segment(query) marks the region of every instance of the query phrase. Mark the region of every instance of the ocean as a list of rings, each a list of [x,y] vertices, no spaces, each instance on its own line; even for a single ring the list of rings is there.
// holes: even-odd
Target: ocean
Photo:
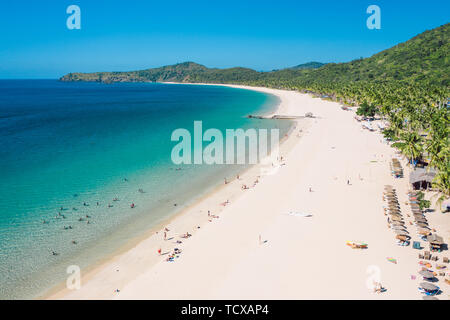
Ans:
[[[171,140],[171,133],[179,127],[193,131],[193,121],[203,121],[203,131],[209,128],[225,129],[250,128],[280,128],[280,138],[289,130],[291,122],[247,118],[247,114],[264,114],[273,110],[280,101],[274,95],[229,87],[148,83],[126,83],[110,84],[75,82],[62,82],[55,80],[0,80],[0,299],[34,298],[67,278],[66,267],[73,264],[84,268],[115,252],[118,248],[176,213],[223,182],[224,177],[233,177],[248,165],[175,165],[171,160],[171,152],[176,143]]]

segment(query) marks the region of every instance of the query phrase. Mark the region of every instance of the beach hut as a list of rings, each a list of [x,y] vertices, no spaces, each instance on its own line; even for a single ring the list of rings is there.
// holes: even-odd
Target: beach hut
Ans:
[[[409,181],[412,186],[414,190],[425,189],[431,187],[432,180],[433,180],[436,174],[435,170],[431,168],[425,169],[427,168],[416,168],[410,175],[409,177]]]

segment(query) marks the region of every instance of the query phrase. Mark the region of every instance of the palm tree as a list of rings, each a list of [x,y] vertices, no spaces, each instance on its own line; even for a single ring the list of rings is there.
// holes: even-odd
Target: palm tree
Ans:
[[[400,141],[396,142],[392,146],[399,149],[410,161],[411,165],[415,160],[419,160],[422,156],[423,148],[423,140],[421,136],[417,132],[411,131],[403,131],[400,135]]]

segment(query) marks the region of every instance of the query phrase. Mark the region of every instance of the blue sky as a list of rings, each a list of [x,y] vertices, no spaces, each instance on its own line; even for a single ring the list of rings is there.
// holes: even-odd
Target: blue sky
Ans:
[[[450,1],[438,0],[383,0],[303,1],[271,0],[184,1],[170,0],[161,1],[145,0],[67,0],[12,1],[0,0],[0,78],[55,78],[69,72],[120,71],[142,69],[188,61],[194,61],[210,67],[225,67],[242,66],[262,70],[270,70],[291,66],[310,61],[333,62],[345,62],[361,57],[366,57],[404,41],[424,31],[447,23],[450,10]],[[81,30],[68,30],[66,26],[67,15],[66,8],[73,3],[81,8]],[[367,7],[374,4],[381,8],[381,30],[370,30],[366,27]]]

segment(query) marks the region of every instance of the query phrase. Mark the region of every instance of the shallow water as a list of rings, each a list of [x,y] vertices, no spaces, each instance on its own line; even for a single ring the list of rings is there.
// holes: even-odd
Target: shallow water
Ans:
[[[185,128],[192,132],[194,120],[203,120],[203,129],[216,128],[220,130],[242,128],[280,128],[281,136],[288,130],[290,122],[249,119],[245,115],[269,112],[279,103],[275,96],[258,92],[218,86],[176,85],[145,83],[133,83],[108,85],[96,83],[69,83],[52,80],[0,80],[0,87],[0,206],[0,298],[32,298],[65,279],[67,266],[73,264],[84,267],[109,254],[132,238],[137,236],[221,183],[225,176],[232,176],[244,169],[246,165],[174,165],[171,160],[171,150],[176,143],[169,140],[174,129]],[[136,208],[129,208],[132,202]]]

